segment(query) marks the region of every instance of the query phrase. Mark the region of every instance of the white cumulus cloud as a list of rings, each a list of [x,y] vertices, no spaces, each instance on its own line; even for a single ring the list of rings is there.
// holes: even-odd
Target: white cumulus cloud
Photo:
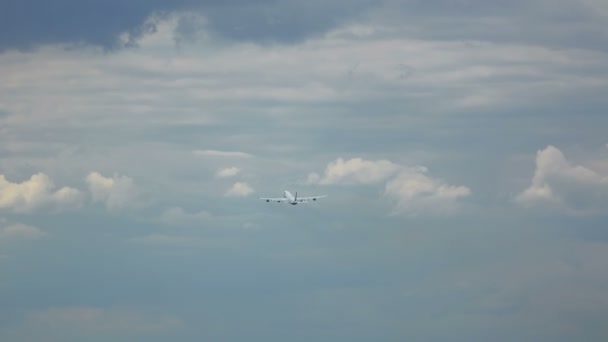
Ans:
[[[308,183],[313,184],[320,184],[324,185],[335,184],[367,184],[374,183],[385,180],[398,170],[399,166],[387,160],[370,161],[359,158],[355,158],[347,160],[340,158],[328,164],[326,168],[323,177],[316,173],[309,174],[308,179]]]
[[[422,166],[410,167],[398,164],[388,160],[367,160],[360,158],[355,158],[348,160],[339,158],[328,164],[322,176],[316,173],[310,173],[308,177],[308,183],[324,185],[345,184],[352,185],[371,184],[385,182],[384,195],[394,202],[394,212],[408,216],[425,215],[439,215],[452,214],[459,209],[458,201],[470,195],[471,191],[468,187],[450,185],[441,180],[429,176],[427,168]]]
[[[385,194],[396,201],[396,212],[410,216],[415,216],[421,214],[440,214],[438,215],[450,214],[458,209],[457,200],[471,195],[471,190],[465,186],[455,186],[447,184],[440,180],[431,177],[427,174],[428,170],[422,166],[415,168],[403,168],[399,174],[393,179],[388,182],[385,187]]]
[[[578,214],[599,212],[608,207],[608,175],[603,175],[581,165],[573,166],[559,149],[550,145],[544,149],[537,152],[536,161],[536,169],[530,186],[518,195],[515,200],[522,205],[528,207],[547,206],[565,209],[569,212]]]
[[[239,168],[235,167],[229,167],[231,168],[227,168],[219,170],[216,174],[217,177],[222,178],[228,178],[233,177],[240,173],[241,170]]]
[[[68,187],[63,187],[54,192],[55,185],[52,180],[44,173],[38,173],[31,176],[29,180],[18,183],[14,183],[7,180],[4,175],[0,175],[0,208],[22,213],[42,209],[58,210],[79,207],[82,203],[82,195],[80,191],[76,189]]]
[[[138,191],[136,186],[132,178],[115,174],[111,177],[106,177],[97,172],[92,172],[86,177],[86,181],[89,187],[93,201],[104,203],[107,209],[111,211],[119,210],[133,205],[137,197]]]
[[[232,186],[225,194],[225,196],[230,197],[245,197],[249,195],[254,192],[253,188],[250,187],[247,183],[241,182],[237,182],[232,185]]]

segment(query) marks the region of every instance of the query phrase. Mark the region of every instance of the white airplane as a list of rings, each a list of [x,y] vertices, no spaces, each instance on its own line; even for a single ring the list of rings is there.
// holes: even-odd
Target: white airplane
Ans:
[[[296,205],[299,203],[306,203],[310,201],[315,201],[320,198],[327,197],[327,195],[316,196],[308,197],[298,197],[297,192],[296,192],[295,196],[293,195],[288,191],[284,191],[284,197],[280,198],[261,198],[259,199],[264,200],[267,202],[288,203],[292,205]]]

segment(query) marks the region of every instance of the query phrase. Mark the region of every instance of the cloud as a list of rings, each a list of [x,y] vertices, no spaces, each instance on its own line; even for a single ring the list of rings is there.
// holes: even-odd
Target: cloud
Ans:
[[[129,241],[136,243],[147,245],[167,245],[171,246],[176,245],[182,245],[192,243],[197,241],[191,237],[160,234],[152,234],[146,236],[133,238]]]
[[[8,32],[0,36],[0,52],[9,49],[28,49],[47,44],[70,44],[75,45],[92,44],[109,50],[136,45],[142,38],[158,29],[159,21],[171,16],[179,16],[179,23],[172,34],[176,42],[199,36],[201,31],[216,38],[261,43],[277,42],[284,43],[301,43],[312,37],[318,37],[344,25],[357,21],[393,32],[400,31],[410,37],[433,40],[478,41],[517,41],[548,45],[602,49],[608,40],[608,36],[604,30],[607,16],[606,6],[600,0],[568,1],[555,1],[554,5],[548,7],[545,0],[512,1],[507,4],[477,0],[457,2],[442,0],[429,5],[419,1],[377,1],[361,0],[307,1],[304,5],[301,1],[287,0],[278,2],[269,0],[250,1],[238,0],[229,2],[190,0],[175,1],[165,0],[127,2],[118,0],[92,0],[84,2],[56,0],[51,7],[43,0],[23,0],[16,3],[5,1],[0,2],[0,32]],[[109,16],[113,17],[111,21],[105,20]],[[523,28],[516,31],[513,27]]]
[[[570,213],[577,214],[605,212],[608,205],[608,175],[603,175],[583,166],[573,166],[559,149],[550,145],[544,149],[537,152],[536,161],[536,169],[530,186],[517,196],[514,200],[527,208],[542,206],[566,209]]]
[[[449,185],[438,179],[434,179],[427,175],[428,169],[421,167],[416,168],[405,168],[393,179],[388,182],[385,187],[385,194],[389,197],[396,200],[396,212],[410,216],[415,216],[421,214],[450,214],[457,210],[457,200],[471,195],[471,190],[465,186],[455,186]]]
[[[197,156],[208,157],[220,157],[243,158],[251,158],[252,156],[253,155],[243,152],[228,151],[210,150],[196,150],[192,153]]]
[[[243,229],[255,229],[260,228],[260,225],[256,223],[248,222],[244,222],[242,226]]]
[[[133,205],[138,193],[137,188],[132,178],[115,174],[110,178],[104,176],[97,172],[92,172],[86,177],[86,181],[90,190],[93,202],[100,202],[104,203],[107,209],[111,211],[119,210]]]
[[[271,1],[244,2],[237,6],[217,6],[206,8],[205,12],[209,21],[209,30],[218,36],[241,41],[290,43],[303,41],[307,38],[320,35],[372,7],[376,3],[365,0],[344,0],[322,1],[314,0],[305,2],[288,0],[279,2]]]
[[[205,221],[207,221],[212,218],[211,214],[205,211],[202,211],[194,213],[189,213],[185,212],[183,208],[177,207],[173,207],[164,211],[161,216],[161,222],[162,222],[168,225],[172,225],[187,226],[198,225]]]
[[[7,224],[6,220],[0,219],[0,240],[25,239],[37,239],[45,236],[48,234],[36,227],[20,223],[11,224]]]
[[[233,185],[225,194],[225,196],[230,197],[245,197],[249,195],[255,191],[246,183],[242,182],[237,182],[233,184]]]
[[[63,44],[79,44],[86,43],[98,45],[109,49],[120,46],[120,35],[126,33],[135,40],[154,27],[145,21],[155,10],[162,10],[158,3],[148,2],[143,2],[136,4],[129,4],[115,0],[78,2],[63,0],[55,1],[51,6],[40,0],[26,0],[15,3],[4,1],[0,3],[0,30],[7,33],[0,35],[0,51],[9,48],[27,49],[42,44],[54,43]],[[107,21],[108,16],[113,16],[114,20]]]
[[[167,0],[144,1],[98,0],[85,1],[55,0],[50,7],[45,0],[23,0],[18,2],[0,1],[0,32],[6,32],[0,36],[0,51],[13,48],[26,49],[45,44],[91,44],[111,49],[134,45],[147,34],[156,30],[157,18],[182,13],[187,13],[174,34],[178,38],[195,36],[198,30],[205,29],[217,37],[233,40],[264,42],[279,42],[288,43],[301,41],[312,35],[319,35],[371,6],[368,0],[344,0],[328,2],[318,1],[310,1],[303,4],[298,1],[284,1],[278,2],[267,0],[250,1],[244,0],[226,2],[218,1],[183,0],[179,1]],[[192,18],[201,17],[200,24]]]
[[[227,168],[219,170],[216,174],[217,177],[222,178],[228,178],[233,177],[240,173],[241,170],[239,168],[235,167],[229,167],[231,168]]]
[[[308,174],[308,183],[313,184],[320,184],[324,185],[335,184],[370,184],[385,180],[399,169],[398,165],[386,160],[370,161],[359,158],[354,158],[346,161],[339,157],[337,160],[328,164],[322,177],[315,173]]]
[[[608,35],[601,28],[607,24],[606,5],[600,5],[601,0],[578,1],[556,0],[550,2],[552,6],[547,6],[547,0],[538,0],[501,2],[476,0],[457,2],[445,0],[431,2],[411,1],[392,2],[386,6],[382,6],[375,17],[377,21],[384,20],[384,24],[395,29],[400,29],[416,38],[452,41],[462,40],[500,42],[521,42],[527,45],[536,45],[598,49],[604,49]],[[576,37],[587,32],[582,39]]]
[[[18,183],[14,183],[7,180],[4,175],[0,175],[0,208],[10,210],[21,213],[30,212],[41,209],[60,210],[78,207],[82,205],[82,195],[80,191],[76,189],[68,187],[63,187],[56,191],[53,191],[55,186],[52,180],[44,173],[38,173],[31,176],[29,180]]]
[[[55,330],[60,329],[69,332],[77,331],[88,334],[101,333],[122,333],[149,334],[170,331],[183,328],[184,324],[180,319],[172,316],[158,316],[131,310],[98,308],[94,307],[64,307],[59,308],[52,308],[30,312],[27,317],[27,324],[36,329],[48,329]]]
[[[359,158],[354,158],[346,161],[339,157],[338,159],[328,164],[322,177],[315,173],[308,174],[308,182],[313,184],[328,185],[342,184],[355,185],[373,184],[386,181],[384,195],[395,202],[394,213],[412,216],[424,214],[437,214],[441,215],[455,213],[459,207],[457,204],[458,200],[467,197],[471,194],[471,190],[465,186],[452,186],[439,179],[433,178],[428,175],[428,169],[422,166],[410,167],[397,164],[387,160],[370,161]]]

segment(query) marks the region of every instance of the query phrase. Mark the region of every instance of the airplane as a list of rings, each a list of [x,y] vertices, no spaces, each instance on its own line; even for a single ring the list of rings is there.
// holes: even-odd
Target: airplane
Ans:
[[[316,201],[317,199],[327,197],[327,195],[316,196],[308,197],[298,197],[297,192],[296,192],[295,196],[293,195],[288,191],[284,191],[284,197],[280,198],[261,198],[259,199],[264,200],[267,202],[288,203],[292,205],[296,205],[299,203],[306,203],[310,201]]]

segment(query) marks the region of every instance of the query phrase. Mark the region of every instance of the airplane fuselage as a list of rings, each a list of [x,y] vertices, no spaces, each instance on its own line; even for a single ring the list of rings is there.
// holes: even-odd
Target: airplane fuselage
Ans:
[[[295,196],[294,196],[288,191],[284,191],[284,196],[288,203],[292,205],[297,205],[298,203]]]
[[[290,192],[285,190],[282,198],[259,198],[267,202],[287,203],[292,205],[296,205],[302,203],[307,203],[311,201],[317,201],[317,199],[327,197],[326,195],[316,196],[302,197],[298,197],[298,193],[296,191],[295,195],[291,194]]]

